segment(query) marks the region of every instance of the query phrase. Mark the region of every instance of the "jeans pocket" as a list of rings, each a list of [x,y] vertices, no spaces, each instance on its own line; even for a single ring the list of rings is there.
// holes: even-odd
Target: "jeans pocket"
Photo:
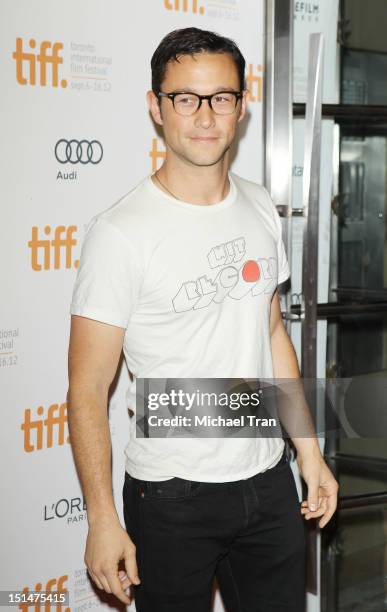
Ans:
[[[176,477],[163,481],[143,481],[143,485],[141,486],[142,496],[144,499],[173,500],[181,500],[190,498],[198,492],[202,483],[188,480]]]
[[[267,470],[267,473],[270,473],[278,471],[283,470],[288,467],[290,467],[288,458],[286,454],[285,449],[279,461],[272,467]]]

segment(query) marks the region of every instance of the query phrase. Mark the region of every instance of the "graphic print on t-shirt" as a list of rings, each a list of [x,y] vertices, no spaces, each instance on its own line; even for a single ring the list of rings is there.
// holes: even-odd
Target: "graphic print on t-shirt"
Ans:
[[[183,283],[172,301],[176,313],[208,307],[212,302],[219,304],[223,302],[226,297],[239,300],[249,294],[255,296],[265,293],[273,293],[277,284],[278,272],[277,261],[275,257],[251,259],[242,261],[246,253],[246,241],[244,237],[239,237],[230,241],[214,246],[206,256],[211,269],[222,268],[217,270],[214,278],[210,278],[206,273],[195,280],[188,280]]]

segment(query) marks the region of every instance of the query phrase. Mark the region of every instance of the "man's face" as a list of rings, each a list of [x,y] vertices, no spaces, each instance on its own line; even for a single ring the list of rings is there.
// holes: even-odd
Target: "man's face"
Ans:
[[[209,166],[215,164],[221,160],[229,148],[235,136],[237,123],[243,119],[246,109],[247,91],[244,91],[242,99],[239,100],[233,113],[229,115],[222,115],[216,114],[211,109],[207,100],[203,100],[199,109],[192,116],[181,116],[173,108],[172,100],[164,97],[160,98],[161,113],[154,92],[148,92],[147,97],[151,112],[156,123],[163,126],[164,137],[167,145],[176,156],[195,166]],[[193,56],[187,55],[180,56],[178,62],[173,60],[168,63],[164,79],[161,86],[161,92],[192,92],[205,95],[227,90],[240,91],[240,85],[236,65],[231,55],[218,53],[200,53]]]

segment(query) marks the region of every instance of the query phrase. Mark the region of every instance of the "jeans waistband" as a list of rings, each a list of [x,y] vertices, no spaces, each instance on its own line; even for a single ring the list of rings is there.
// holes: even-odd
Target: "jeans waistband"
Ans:
[[[192,488],[191,484],[195,483],[200,484],[200,481],[185,479],[179,477],[175,477],[167,480],[159,481],[144,480],[138,479],[125,472],[125,479],[131,480],[142,486],[149,494],[153,494],[159,490],[163,489],[164,494],[168,494],[168,492],[180,493],[185,496]],[[285,448],[279,461],[272,467],[263,472],[260,472],[246,479],[242,479],[237,481],[229,481],[217,483],[212,482],[208,484],[216,484],[225,485],[233,483],[245,482],[247,480],[252,480],[255,478],[260,477],[264,474],[281,467],[289,462],[286,452],[286,448]]]

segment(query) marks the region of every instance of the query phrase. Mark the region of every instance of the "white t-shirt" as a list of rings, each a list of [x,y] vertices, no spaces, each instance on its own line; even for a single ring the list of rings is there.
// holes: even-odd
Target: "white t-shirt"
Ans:
[[[123,348],[126,363],[134,378],[127,391],[128,407],[135,412],[136,377],[152,378],[273,378],[269,324],[271,299],[277,285],[289,278],[289,268],[282,239],[280,217],[265,187],[240,177],[229,171],[230,191],[221,202],[209,205],[187,203],[176,199],[159,189],[149,175],[118,201],[91,219],[84,239],[69,312],[126,329]],[[175,477],[199,481],[220,482],[243,479],[276,465],[283,451],[283,438],[136,438],[135,415],[130,420],[129,441],[125,449],[126,471],[136,478],[147,480],[163,480]]]

